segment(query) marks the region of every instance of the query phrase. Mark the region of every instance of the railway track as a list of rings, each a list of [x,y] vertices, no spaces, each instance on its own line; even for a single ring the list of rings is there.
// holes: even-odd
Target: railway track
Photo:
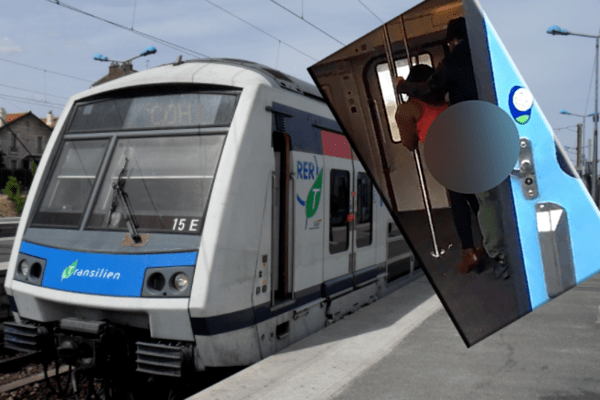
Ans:
[[[39,355],[36,351],[36,353],[18,353],[10,357],[0,360],[0,374],[2,375],[7,373],[16,372],[20,370],[29,364],[35,363],[39,363]]]
[[[45,381],[45,375],[43,372],[39,372],[20,379],[15,380],[2,385],[0,385],[0,396],[4,393],[11,392],[29,385],[36,387],[35,385],[38,384]],[[68,366],[63,366],[58,371],[59,375],[67,374],[68,370]],[[56,375],[56,371],[53,369],[48,371],[48,377],[52,378]],[[33,397],[27,396],[28,399]]]

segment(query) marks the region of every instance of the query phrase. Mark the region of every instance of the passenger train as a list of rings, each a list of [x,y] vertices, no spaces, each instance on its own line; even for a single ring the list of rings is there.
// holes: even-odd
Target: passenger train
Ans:
[[[49,357],[80,368],[115,375],[135,371],[146,376],[185,377],[208,368],[249,365],[273,354],[397,288],[420,273],[409,248],[316,87],[265,66],[235,59],[206,59],[179,61],[108,82],[72,97],[52,135],[33,182],[16,236],[5,283],[15,321],[5,327],[4,346],[23,351],[41,350]]]

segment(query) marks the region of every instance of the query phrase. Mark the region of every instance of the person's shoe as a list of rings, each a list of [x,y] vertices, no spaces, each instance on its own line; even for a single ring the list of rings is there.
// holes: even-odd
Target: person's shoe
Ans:
[[[505,255],[501,253],[499,253],[494,259],[496,263],[495,267],[494,269],[496,278],[501,280],[505,280],[509,278],[510,276],[505,260]]]
[[[477,255],[477,251],[473,247],[468,249],[464,249],[462,253],[462,259],[458,265],[458,269],[461,274],[466,274],[477,266],[480,260],[480,259]]]
[[[478,265],[477,263],[476,273],[481,275],[484,271],[485,273],[487,263],[483,261],[489,257],[483,247],[480,246],[475,248],[475,255],[478,259]]]

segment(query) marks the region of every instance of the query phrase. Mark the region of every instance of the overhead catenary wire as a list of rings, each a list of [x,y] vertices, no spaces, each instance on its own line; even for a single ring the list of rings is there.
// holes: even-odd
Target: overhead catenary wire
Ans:
[[[275,69],[279,68],[278,67],[279,54],[280,52],[281,41],[279,41],[278,44],[277,55]]]
[[[24,100],[8,99],[10,98],[3,96],[5,95],[0,94],[0,98],[8,103],[12,104],[16,109],[22,108],[11,101],[10,100],[16,101],[18,103],[31,105],[38,106],[42,106],[42,104],[31,102],[33,101]],[[63,109],[56,106],[53,106],[49,105],[50,108],[56,110]]]
[[[3,100],[10,104],[16,108],[20,108],[21,107],[17,105],[11,101],[6,98],[3,98],[1,94],[0,97],[1,98],[5,99]],[[17,101],[17,102],[21,103],[25,103],[23,102]]]
[[[360,0],[357,0],[360,4],[364,6],[370,13],[382,23],[384,23],[385,22],[381,19],[368,7]]]
[[[575,128],[577,127],[573,125],[569,125],[571,126],[567,126],[558,128],[553,128],[554,131],[567,130],[572,131],[570,132],[575,132],[577,131],[570,128]]]
[[[249,25],[270,37],[278,41],[309,58],[315,61],[319,61],[318,60],[285,42],[263,30],[245,20],[229,11],[212,2],[208,0],[204,0],[214,6],[218,8],[237,19]],[[51,0],[46,0],[49,1]]]
[[[133,33],[137,35],[157,42],[165,46],[182,52],[188,55],[196,57],[198,56],[208,58],[208,56],[204,54],[190,49],[165,40],[138,30],[133,29],[106,19],[93,14],[82,10],[61,1],[53,0],[45,0],[51,3],[88,16],[102,21]]]
[[[64,107],[64,104],[61,104],[55,103],[39,100],[29,98],[25,98],[12,95],[8,95],[0,92],[0,96],[15,100],[25,100],[23,101],[41,103],[37,105],[52,105],[60,107]]]
[[[41,68],[25,64],[10,60],[5,59],[0,57],[0,61],[3,61],[19,65],[38,70],[62,76],[69,78],[87,82],[93,82],[93,81],[81,78],[76,77],[69,75],[53,71],[48,70]]]
[[[334,37],[321,29],[307,20],[303,18],[303,15],[301,16],[297,14],[280,4],[273,0],[269,0],[273,3],[277,5],[303,21],[321,32],[326,35],[340,44],[344,46],[346,45],[339,40]]]
[[[131,29],[135,28],[134,27],[135,14],[137,2],[137,0],[135,0],[133,11],[132,24]]]
[[[26,100],[22,100],[10,99],[0,94],[0,99],[10,104],[17,109],[21,108],[21,106],[19,106],[12,102],[11,100],[18,102],[16,103],[32,105],[36,106],[40,106],[44,105],[53,110],[62,111],[64,108],[64,106],[55,106],[48,104],[42,104],[31,102]]]
[[[43,94],[51,97],[55,97],[64,99],[68,100],[69,98],[67,97],[49,94],[30,90],[12,86],[1,84],[0,85],[0,86],[4,87],[32,93],[39,94]]]
[[[49,104],[42,104],[33,102],[26,100],[19,100],[8,98],[3,95],[0,95],[0,99],[4,102],[9,102],[14,106],[16,110],[21,110],[25,109],[28,111],[32,111],[30,106],[44,106],[51,110],[54,110],[60,113],[64,110],[64,106],[56,106]],[[23,105],[20,106],[16,105],[9,100],[15,101]],[[19,111],[17,112],[9,112],[12,113],[21,113],[25,111]]]

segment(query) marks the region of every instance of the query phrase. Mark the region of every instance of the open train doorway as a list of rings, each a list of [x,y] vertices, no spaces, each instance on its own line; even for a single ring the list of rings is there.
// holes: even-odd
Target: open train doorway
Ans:
[[[600,215],[569,162],[556,148],[553,133],[487,17],[474,0],[426,0],[309,68],[311,74],[377,189],[467,345],[471,346],[597,272],[599,267],[586,250],[597,247]],[[488,123],[490,128],[474,130],[471,139],[455,147],[440,148],[441,157],[427,160],[430,126],[465,105],[489,109],[502,118],[502,124],[493,124],[494,119],[473,114],[473,118],[459,120],[466,124],[464,128],[436,130],[452,146],[476,120]],[[441,175],[458,169],[463,159],[442,158],[460,151],[468,159],[479,160],[456,176],[475,176],[479,171],[507,160],[505,174],[492,185],[478,190],[457,189]],[[510,133],[513,157],[500,158],[498,149]],[[417,70],[429,70],[429,76],[411,76]],[[541,256],[549,252],[557,255],[553,257]]]

